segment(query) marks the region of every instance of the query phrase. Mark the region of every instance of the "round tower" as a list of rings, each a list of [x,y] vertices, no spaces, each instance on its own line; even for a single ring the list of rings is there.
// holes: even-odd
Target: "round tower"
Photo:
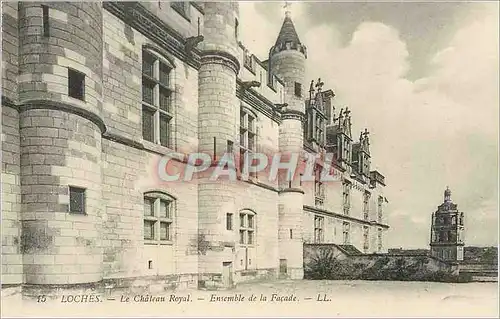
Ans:
[[[199,70],[199,93],[198,126],[199,152],[210,155],[213,163],[219,160],[228,150],[228,145],[232,144],[237,145],[239,110],[236,94],[236,77],[239,71],[237,36],[238,30],[238,2],[205,2],[204,7],[204,40],[200,45],[201,51],[201,66]],[[198,180],[199,219],[199,245],[205,248],[199,259],[200,286],[220,286],[224,280],[226,285],[230,285],[230,280],[226,280],[221,277],[224,267],[232,267],[234,248],[227,245],[224,236],[226,214],[235,212],[234,202],[235,198],[234,186],[231,181],[210,181],[207,176]]]
[[[304,86],[306,51],[306,47],[301,43],[291,19],[290,12],[287,11],[283,24],[275,44],[269,53],[271,72],[284,81],[285,97],[284,101],[287,105],[282,114],[282,122],[279,133],[279,149],[282,154],[300,154],[303,149],[303,132],[302,128],[305,112]],[[281,265],[286,264],[288,276],[294,279],[303,279],[303,237],[302,233],[303,213],[303,192],[301,188],[299,179],[295,177],[290,179],[286,174],[280,174],[279,242],[280,258]]]
[[[95,282],[102,279],[101,209],[101,136],[105,129],[102,118],[102,9],[101,3],[83,2],[65,2],[33,3],[19,2],[20,21],[19,98],[21,106],[20,113],[21,156],[22,244],[25,282],[29,284],[69,284]]]

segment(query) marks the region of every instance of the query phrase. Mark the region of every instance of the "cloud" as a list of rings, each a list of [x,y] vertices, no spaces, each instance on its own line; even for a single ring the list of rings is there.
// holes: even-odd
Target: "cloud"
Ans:
[[[352,110],[354,135],[366,127],[371,131],[372,166],[386,175],[387,185],[386,192],[390,200],[390,246],[428,247],[430,215],[442,201],[442,192],[448,184],[453,191],[453,199],[468,216],[467,237],[470,245],[497,245],[498,165],[498,107],[499,99],[498,58],[498,4],[471,3],[461,28],[457,29],[448,44],[431,58],[431,69],[425,78],[412,81],[407,78],[411,57],[408,46],[402,39],[397,29],[380,21],[366,21],[359,24],[346,45],[342,45],[339,29],[332,23],[315,25],[307,29],[307,20],[299,30],[299,21],[294,18],[301,40],[308,46],[307,81],[321,77],[326,87],[332,87],[336,94],[335,104],[338,110],[347,105]],[[253,7],[252,20],[270,27],[268,32],[260,34],[259,41],[266,44],[266,55],[278,32],[282,21],[269,21],[255,9],[255,3],[246,3],[246,7]]]

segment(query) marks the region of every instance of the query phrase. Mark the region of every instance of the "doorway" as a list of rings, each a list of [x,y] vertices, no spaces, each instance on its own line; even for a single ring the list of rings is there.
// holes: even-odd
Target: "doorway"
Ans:
[[[280,259],[280,263],[279,270],[280,276],[283,277],[287,275],[287,259]]]
[[[232,262],[223,262],[223,267],[222,278],[223,286],[227,288],[231,288],[233,286],[232,269]]]

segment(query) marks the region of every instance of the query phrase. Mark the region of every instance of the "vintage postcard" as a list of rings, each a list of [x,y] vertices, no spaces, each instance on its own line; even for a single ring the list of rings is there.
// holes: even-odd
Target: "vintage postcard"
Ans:
[[[378,317],[498,317],[498,159],[499,107],[499,2],[426,2],[400,1],[372,2],[256,1],[194,2],[154,1],[24,2],[2,1],[1,224],[1,313],[3,317]]]

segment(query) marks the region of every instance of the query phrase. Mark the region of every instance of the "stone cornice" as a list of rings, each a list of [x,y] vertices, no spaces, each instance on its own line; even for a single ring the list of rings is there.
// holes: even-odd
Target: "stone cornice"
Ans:
[[[148,10],[138,2],[112,2],[104,1],[102,7],[112,14],[116,16],[154,42],[166,51],[196,69],[200,68],[200,52],[197,48],[193,48],[188,54],[186,51],[186,39],[179,33]]]
[[[281,114],[276,108],[274,104],[269,100],[251,88],[245,90],[243,86],[243,81],[237,78],[237,83],[236,94],[239,99],[252,107],[257,111],[279,124],[281,123]]]
[[[292,119],[300,121],[304,121],[304,115],[302,112],[294,110],[289,109],[282,112],[282,120]]]
[[[31,100],[26,100],[18,104],[18,109],[20,113],[32,109],[48,109],[61,111],[73,114],[80,116],[89,120],[98,126],[103,135],[106,131],[106,127],[104,122],[102,118],[98,115],[90,111],[75,104],[71,104],[71,103],[45,99],[29,99]]]
[[[213,63],[220,64],[226,66],[231,68],[237,75],[240,69],[240,64],[237,58],[230,54],[226,52],[217,50],[208,50],[201,53],[201,64],[209,63]]]
[[[337,213],[314,207],[312,206],[304,205],[304,210],[309,212],[318,213],[329,216],[337,218],[342,220],[346,220],[355,222],[369,226],[376,226],[381,227],[387,229],[389,228],[389,225],[378,223],[373,221],[369,221],[342,214]]]
[[[302,189],[298,188],[286,188],[279,191],[280,194],[285,193],[296,193],[305,194],[305,193]]]
[[[4,95],[2,95],[2,107],[4,106],[13,108],[19,111],[19,107],[18,104],[11,99]]]

